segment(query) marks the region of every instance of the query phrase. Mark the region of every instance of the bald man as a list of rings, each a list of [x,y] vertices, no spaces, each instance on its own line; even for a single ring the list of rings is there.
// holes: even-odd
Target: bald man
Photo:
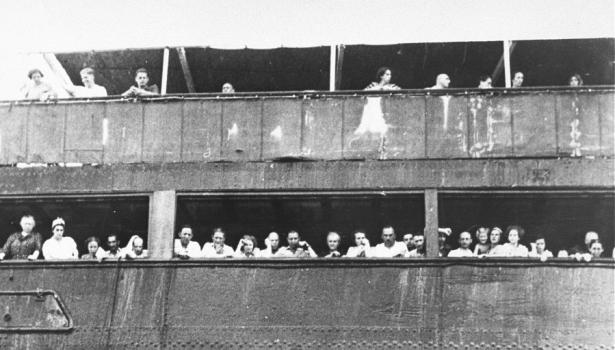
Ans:
[[[448,75],[446,74],[442,73],[437,76],[436,80],[436,84],[429,89],[445,89],[449,87],[450,83],[450,79]]]

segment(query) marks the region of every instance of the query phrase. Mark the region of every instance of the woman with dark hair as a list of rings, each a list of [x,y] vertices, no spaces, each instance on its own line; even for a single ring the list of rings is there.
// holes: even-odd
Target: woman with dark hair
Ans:
[[[489,248],[486,254],[487,254],[501,244],[501,242],[502,230],[498,227],[493,227],[490,232],[489,237],[489,243],[488,241]]]
[[[260,257],[260,251],[257,247],[257,241],[255,237],[251,235],[244,235],[239,242],[236,250],[234,256],[236,258],[247,258]]]
[[[40,69],[35,68],[28,72],[28,77],[31,83],[26,89],[24,95],[24,99],[34,99],[44,101],[51,99],[57,98],[57,94],[49,84],[48,84],[41,80],[44,76]]]
[[[578,74],[573,74],[569,79],[569,86],[574,87],[578,87],[583,86],[583,81],[580,75]]]
[[[524,229],[521,226],[513,225],[506,228],[506,236],[509,242],[504,244],[496,247],[488,253],[492,256],[509,257],[529,257],[529,252],[526,246],[520,244],[520,240],[521,240],[525,233]]]
[[[86,239],[85,244],[88,251],[88,253],[81,256],[82,261],[83,260],[101,260],[102,257],[100,251],[100,241],[97,237],[93,237],[93,236]]]
[[[398,90],[401,88],[394,84],[390,83],[392,78],[392,70],[388,67],[380,67],[377,72],[377,82],[373,82],[364,89],[367,90]]]

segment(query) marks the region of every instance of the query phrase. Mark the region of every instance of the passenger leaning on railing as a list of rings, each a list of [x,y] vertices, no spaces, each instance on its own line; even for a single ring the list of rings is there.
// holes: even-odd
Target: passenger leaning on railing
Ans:
[[[523,237],[525,232],[523,228],[517,225],[513,225],[508,227],[506,231],[506,236],[509,242],[502,245],[499,245],[489,252],[489,256],[502,257],[528,257],[529,253],[527,247],[519,243]]]
[[[212,242],[208,242],[203,245],[202,253],[202,257],[207,258],[222,258],[233,257],[235,252],[231,247],[225,244],[225,240],[226,236],[224,232],[221,228],[215,228],[212,237]]]
[[[234,254],[233,257],[238,258],[257,258],[261,257],[260,251],[257,247],[257,241],[255,237],[251,235],[244,235],[239,242]]]
[[[64,236],[65,228],[65,221],[59,217],[52,221],[52,237],[45,241],[42,247],[42,252],[45,260],[69,260],[78,259],[79,255],[75,241],[70,237]]]
[[[280,240],[279,235],[275,232],[270,232],[265,240],[265,244],[266,248],[265,249],[261,251],[261,257],[267,258],[271,258],[276,256],[276,255],[280,249]]]
[[[83,86],[67,85],[63,88],[73,97],[103,97],[107,96],[107,92],[106,88],[95,83],[95,73],[94,69],[90,67],[86,67],[80,71],[81,81],[82,79]]]
[[[490,249],[489,238],[489,229],[486,227],[479,227],[476,231],[476,235],[477,243],[474,248],[473,254],[478,257],[484,256],[488,253]]]
[[[144,68],[138,68],[135,73],[135,78],[136,86],[132,86],[126,91],[121,95],[124,97],[131,97],[154,96],[159,94],[159,90],[157,84],[148,85],[149,81],[149,75],[148,71]]]
[[[137,235],[132,235],[126,246],[127,247],[122,248],[122,251],[126,259],[143,259],[148,258],[148,251],[144,249],[144,241],[141,237]]]
[[[178,232],[179,239],[174,239],[174,249],[173,256],[177,258],[184,259],[188,259],[199,258],[201,255],[201,248],[198,242],[192,241],[193,235],[192,227],[189,225],[183,225],[179,233]]]
[[[415,248],[407,253],[404,257],[413,258],[418,258],[425,257],[425,252],[424,235],[420,234],[416,234],[413,238],[413,244]]]
[[[345,256],[350,258],[363,257],[367,256],[367,252],[370,248],[370,244],[364,232],[360,230],[354,232],[354,236],[355,246],[350,246]]]
[[[326,238],[327,246],[329,250],[327,254],[323,257],[328,258],[338,258],[342,256],[341,252],[339,251],[339,247],[341,239],[340,235],[336,232],[331,231],[333,232],[329,232]]]
[[[28,72],[28,77],[30,80],[29,84],[24,88],[23,95],[23,99],[45,101],[57,98],[57,94],[51,85],[43,81],[42,79],[44,76],[40,69],[35,68]]]
[[[302,241],[300,236],[298,232],[294,230],[288,232],[287,238],[288,246],[282,247],[276,255],[276,257],[295,258],[314,258],[318,257],[312,248],[306,241]]]
[[[380,67],[377,72],[377,82],[373,82],[368,85],[364,90],[398,90],[401,88],[396,85],[391,83],[392,77],[392,70],[388,67]]]
[[[102,260],[104,255],[104,251],[100,245],[100,241],[97,237],[91,236],[86,239],[85,243],[88,253],[82,255],[81,258],[83,260]]]
[[[459,243],[459,248],[450,251],[447,256],[453,258],[470,257],[474,257],[476,256],[470,248],[472,241],[472,236],[469,232],[465,231],[460,233],[458,241]]]
[[[546,249],[546,240],[544,236],[538,235],[535,241],[531,245],[531,250],[529,253],[529,257],[534,258],[539,258],[544,261],[549,258],[553,258],[553,253]]]
[[[21,232],[16,232],[9,236],[0,253],[0,260],[7,259],[22,259],[35,260],[39,258],[41,247],[41,235],[33,230],[35,226],[35,221],[32,215],[23,215],[20,221]]]
[[[408,252],[407,247],[405,243],[396,241],[395,233],[393,227],[388,225],[383,227],[381,237],[382,239],[382,243],[378,244],[374,247],[369,249],[367,252],[367,257],[385,258],[404,257]]]

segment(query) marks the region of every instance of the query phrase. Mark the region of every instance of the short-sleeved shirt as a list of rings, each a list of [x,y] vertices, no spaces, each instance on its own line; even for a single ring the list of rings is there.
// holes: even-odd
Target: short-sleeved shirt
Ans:
[[[201,257],[201,249],[199,243],[194,241],[190,241],[186,247],[183,246],[180,239],[174,239],[174,256],[186,255],[191,258],[197,258]]]
[[[204,244],[202,252],[202,257],[207,258],[223,258],[230,257],[234,256],[234,251],[231,247],[227,245],[223,245],[222,251],[218,252],[217,252],[215,246],[214,248],[214,243],[210,242],[208,242]]]
[[[408,253],[407,246],[404,242],[396,242],[390,247],[386,247],[383,242],[379,244],[374,247],[369,249],[368,253],[368,257],[389,258],[400,256],[403,257]]]
[[[7,240],[2,250],[5,254],[5,259],[27,259],[29,255],[33,254],[36,250],[41,251],[41,236],[39,233],[33,232],[23,237],[22,232],[16,232],[11,235]]]
[[[74,94],[73,92],[74,97],[103,97],[108,96],[106,88],[102,86],[98,85],[95,84],[94,86],[90,88],[86,88],[85,86],[75,86],[75,87]]]
[[[45,241],[42,247],[42,251],[43,255],[46,260],[57,260],[78,259],[78,253],[77,246],[74,240],[70,237],[64,236],[59,240],[54,238],[50,238]]]

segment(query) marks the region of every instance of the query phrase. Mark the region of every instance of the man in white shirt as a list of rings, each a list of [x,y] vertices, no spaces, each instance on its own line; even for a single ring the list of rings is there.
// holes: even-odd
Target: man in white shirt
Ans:
[[[87,67],[80,71],[81,79],[83,83],[83,86],[65,86],[66,91],[73,97],[103,97],[107,96],[107,90],[102,86],[95,84],[95,73],[93,68]]]
[[[74,260],[79,258],[78,253],[77,246],[74,240],[70,237],[63,236],[65,227],[65,221],[59,217],[52,221],[52,228],[53,236],[44,242],[42,249],[43,255],[46,260]]]
[[[221,228],[215,228],[212,237],[212,242],[208,242],[204,244],[202,252],[202,257],[207,258],[222,258],[233,257],[234,253],[233,248],[225,244],[225,234]]]
[[[473,251],[469,248],[472,242],[472,235],[468,232],[462,232],[459,237],[459,248],[453,250],[448,253],[448,257],[474,257]]]
[[[349,247],[345,257],[355,258],[356,257],[366,257],[366,252],[370,249],[370,245],[369,241],[366,237],[365,233],[361,231],[355,231],[354,236],[355,242],[355,246]]]
[[[183,225],[178,235],[179,239],[174,239],[174,257],[182,259],[190,259],[197,258],[201,257],[201,248],[198,242],[192,241],[193,235],[192,229],[190,225]]]
[[[406,244],[403,242],[397,242],[394,230],[392,226],[385,226],[382,230],[382,240],[383,242],[370,249],[367,253],[367,257],[385,258],[404,257],[408,252]]]
[[[292,230],[288,233],[287,238],[288,246],[280,248],[275,257],[298,258],[314,258],[318,257],[317,255],[311,247],[306,241],[301,241],[301,237],[297,231]]]

